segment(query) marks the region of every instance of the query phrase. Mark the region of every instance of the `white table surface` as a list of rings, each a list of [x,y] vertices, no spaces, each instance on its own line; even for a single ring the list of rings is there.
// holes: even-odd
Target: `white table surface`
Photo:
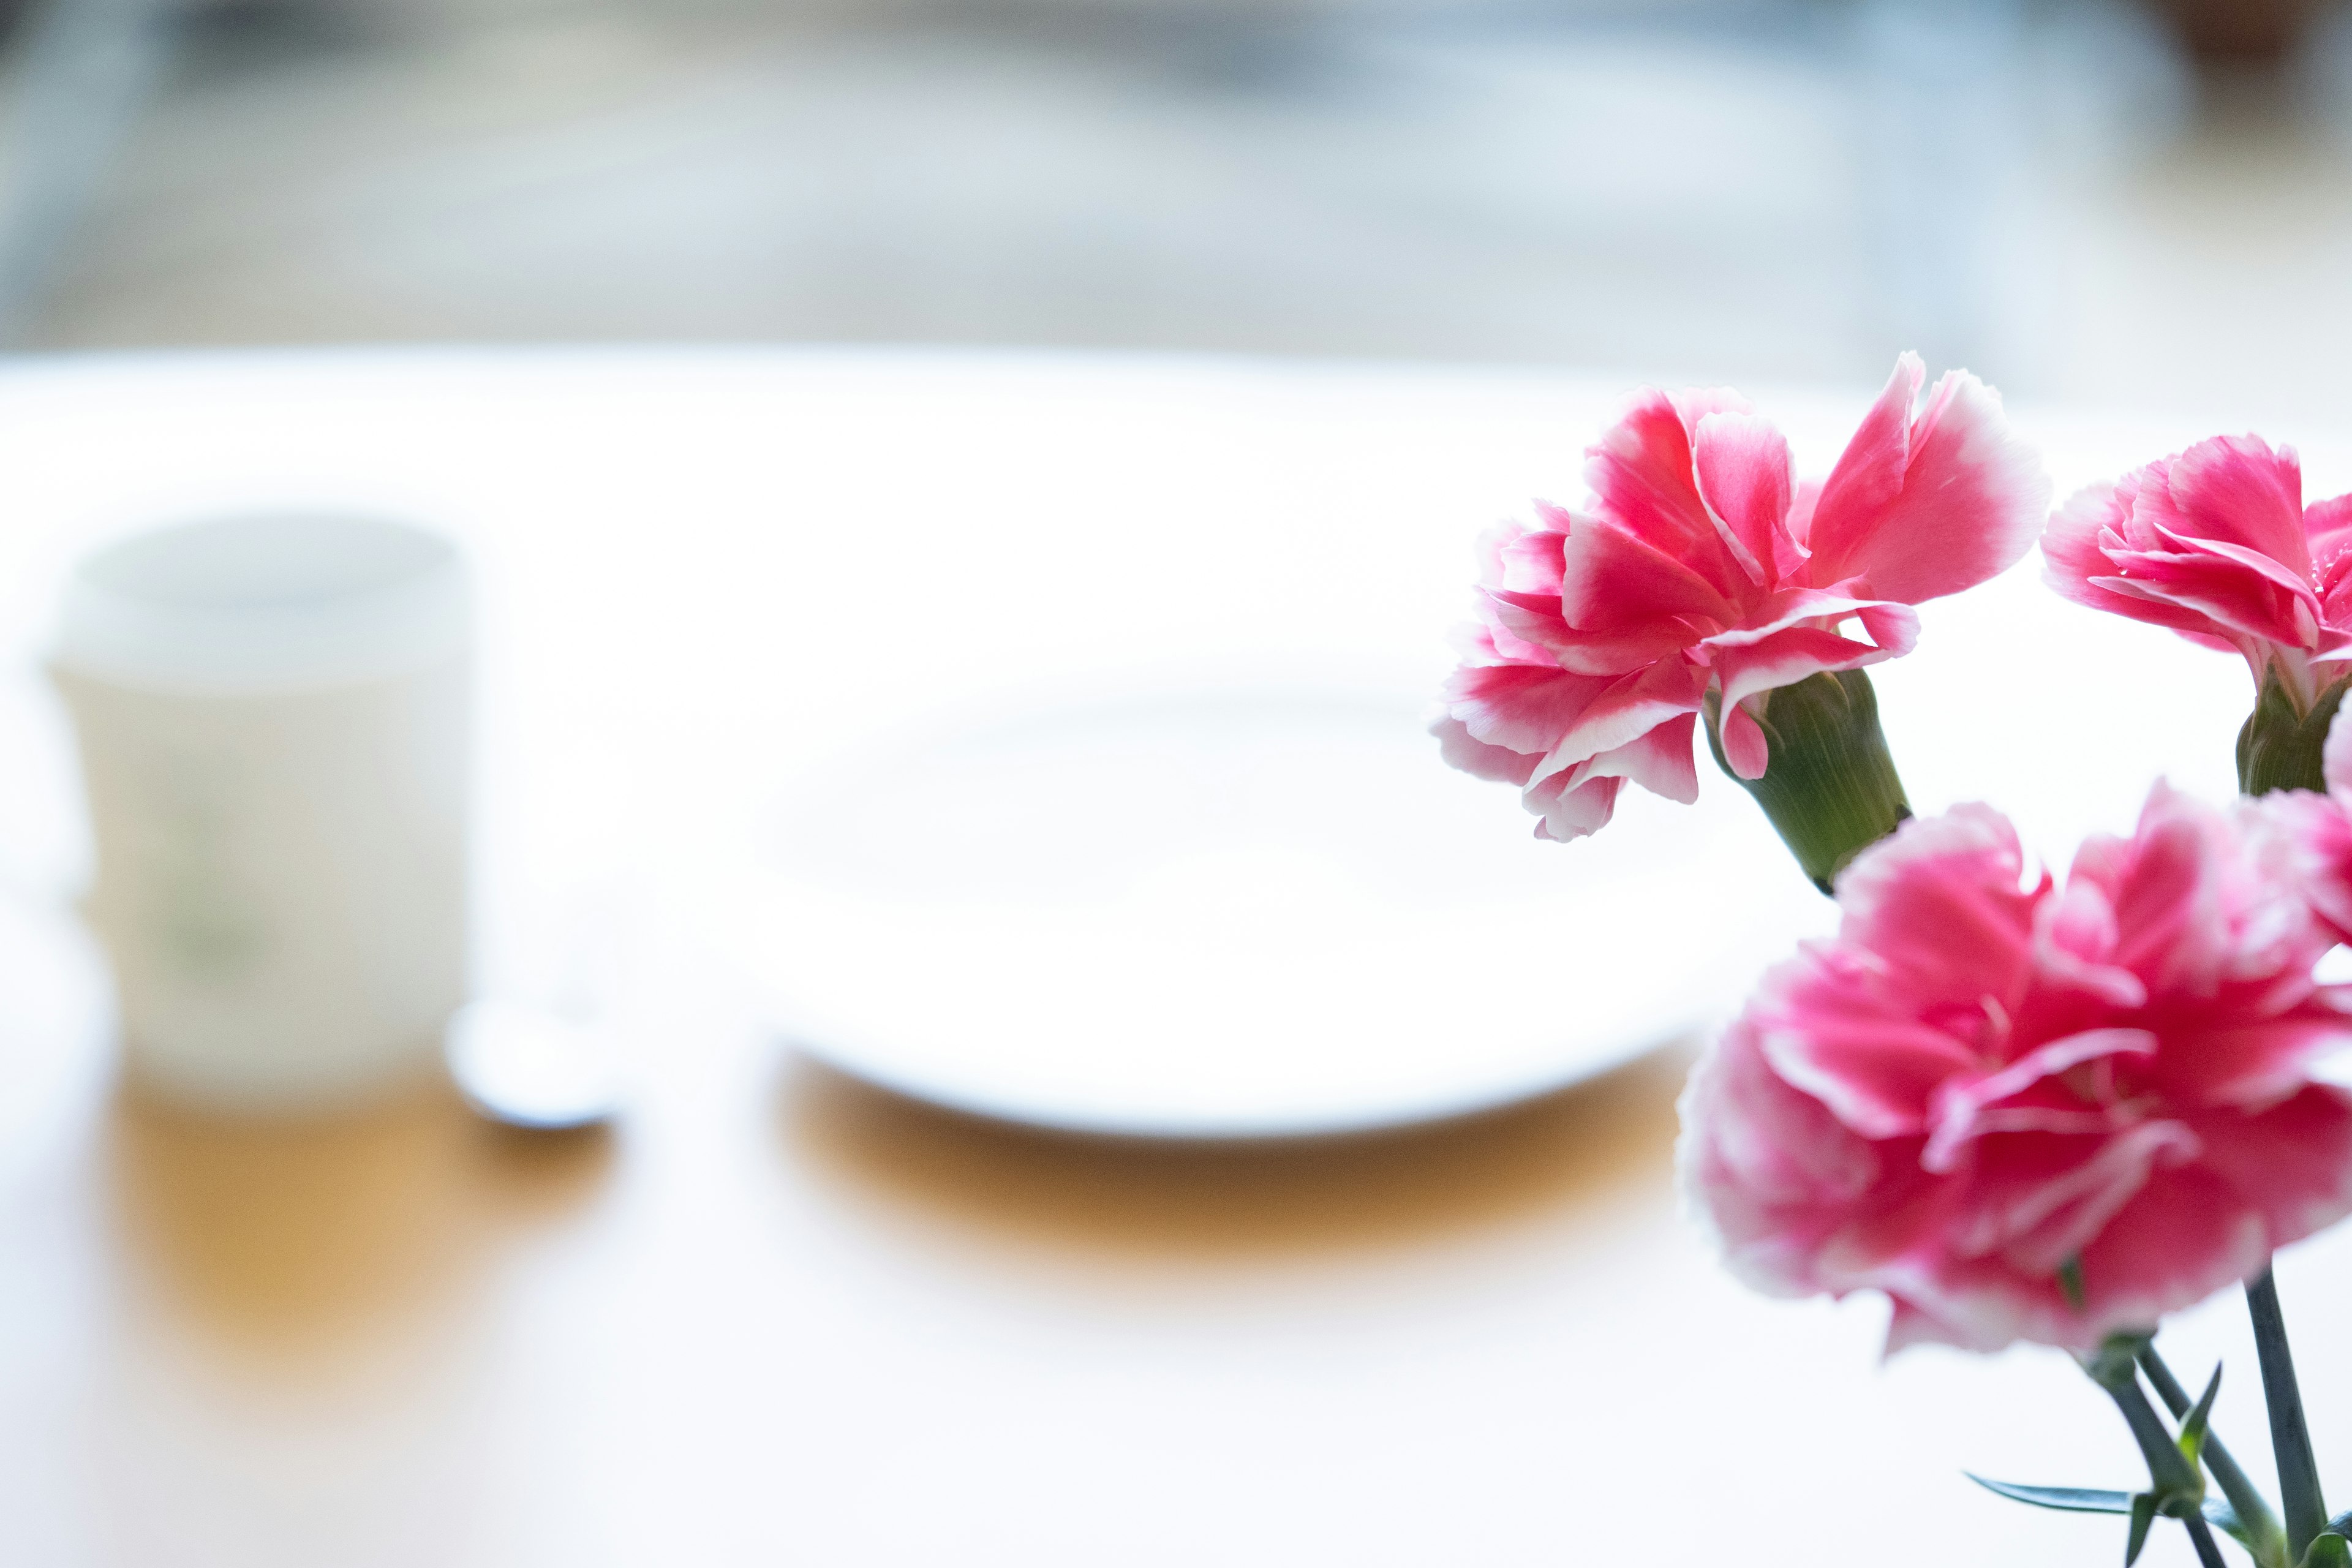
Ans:
[[[2122,1542],[2114,1522],[2032,1513],[1975,1491],[1959,1469],[2052,1483],[2128,1486],[2136,1461],[2112,1414],[2054,1354],[1875,1356],[1882,1308],[1761,1301],[1722,1277],[1672,1195],[1673,1059],[1492,1119],[1384,1138],[1229,1152],[1050,1138],[927,1111],[794,1061],[767,1034],[696,906],[774,779],[865,731],[992,692],[1226,659],[1436,677],[1466,592],[1472,536],[1537,493],[1574,500],[1578,458],[1617,388],[1547,375],[1134,359],[860,352],[344,353],[17,362],[0,374],[0,1515],[10,1564],[1019,1564],[2106,1562]],[[436,516],[470,540],[485,580],[488,976],[502,985],[552,984],[567,921],[601,910],[627,933],[604,978],[638,1045],[639,1098],[612,1138],[540,1144],[492,1132],[434,1093],[332,1123],[249,1127],[185,1119],[116,1090],[99,972],[59,905],[83,858],[60,719],[30,671],[57,572],[91,537],[197,507],[251,501],[373,502]],[[1921,651],[1878,683],[1916,805],[1991,797],[2054,853],[2084,827],[2126,822],[2154,770],[2218,793],[2246,695],[2242,672],[2148,630],[2053,611],[2026,569],[1979,595],[1928,609]],[[2331,1237],[2281,1262],[2322,1457],[2351,1488],[2352,1346],[2315,1331],[2352,1278],[2352,1240]],[[2191,423],[2026,414],[2064,489],[2208,433]],[[2184,1375],[2229,1356],[2219,1423],[2250,1459],[2262,1449],[2259,1392],[2241,1310],[2223,1300],[2171,1331]],[[2007,641],[2079,704],[2078,731],[2054,749],[2011,725],[1981,650]],[[1769,400],[1818,471],[1871,389]],[[2352,483],[2352,453],[2305,439],[2318,494]],[[2177,1532],[2159,1531],[2150,1561],[2188,1562]]]

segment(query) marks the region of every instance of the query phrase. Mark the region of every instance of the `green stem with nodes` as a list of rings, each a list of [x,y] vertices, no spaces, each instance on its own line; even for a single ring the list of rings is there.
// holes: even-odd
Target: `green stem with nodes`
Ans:
[[[1722,710],[1718,692],[1706,696],[1706,727],[1711,750],[1720,767],[1756,799],[1809,879],[1825,895],[1832,894],[1835,877],[1858,852],[1891,833],[1911,814],[1878,720],[1874,693],[1864,670],[1816,674],[1748,700],[1745,705],[1764,732],[1769,752],[1766,773],[1758,779],[1740,778],[1731,768],[1721,740]]]
[[[2126,1422],[2148,1465],[2156,1512],[2181,1520],[2205,1568],[2224,1568],[2224,1562],[2201,1513],[2205,1485],[2200,1468],[2184,1453],[2148,1401],[2139,1384],[2137,1355],[2147,1337],[2119,1334],[2081,1363],[2087,1374],[2109,1394]]]
[[[2268,1267],[2246,1286],[2280,1480],[2285,1535],[2291,1560],[2299,1563],[2315,1538],[2327,1528],[2326,1510],[2273,1274]],[[2327,732],[2351,682],[2338,681],[2304,703],[2275,665],[2266,671],[2255,704],[2238,737],[2237,756],[2241,790],[2252,796],[2284,789],[2326,790],[2321,762]]]
[[[2287,1556],[2286,1538],[2267,1500],[2217,1436],[2208,1428],[2200,1456],[2233,1509],[2252,1544],[2249,1549],[2262,1568],[2289,1568],[2297,1560]],[[2188,1415],[2193,1402],[2151,1342],[2142,1345],[2137,1353],[2139,1366],[2163,1403],[2177,1419]]]

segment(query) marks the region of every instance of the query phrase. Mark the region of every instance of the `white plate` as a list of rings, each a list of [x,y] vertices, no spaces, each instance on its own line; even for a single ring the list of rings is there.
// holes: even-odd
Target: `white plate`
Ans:
[[[812,1054],[860,1078],[947,1106],[1050,1127],[1160,1137],[1230,1138],[1317,1134],[1398,1124],[1496,1106],[1594,1076],[1716,1022],[1798,930],[1826,925],[1830,907],[1806,886],[1745,795],[1716,777],[1695,810],[1626,790],[1616,824],[1575,846],[1538,845],[1512,792],[1445,769],[1413,697],[1376,690],[1227,687],[1019,712],[845,758],[777,805],[751,888],[724,922],[725,940],[772,994],[778,1021]]]

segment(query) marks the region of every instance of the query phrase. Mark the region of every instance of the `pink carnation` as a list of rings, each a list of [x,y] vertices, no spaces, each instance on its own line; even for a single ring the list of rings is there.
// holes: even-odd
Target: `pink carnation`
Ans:
[[[1726,758],[1743,779],[1763,775],[1769,744],[1752,712],[1770,690],[1822,672],[1858,668],[1908,652],[1917,635],[1915,604],[1970,587],[2003,571],[2023,553],[2042,523],[2049,489],[2036,458],[2009,434],[1996,393],[1963,372],[1947,374],[1915,415],[1924,367],[1907,353],[1825,482],[1796,483],[1786,439],[1731,391],[1642,392],[1589,454],[1586,478],[1594,494],[1586,513],[1541,505],[1535,527],[1512,525],[1486,542],[1478,627],[1444,693],[1445,714],[1433,726],[1452,765],[1520,787],[1542,837],[1570,840],[1606,825],[1626,779],[1685,804],[1696,800],[1695,721],[1710,691],[1721,700]]]
[[[1695,1076],[1684,1103],[1685,1187],[1718,1231],[1733,1268],[1758,1288],[1786,1295],[1882,1289],[1895,1304],[1888,1347],[1934,1340],[1987,1352],[2021,1338],[2085,1352],[2112,1331],[2139,1329],[2263,1268],[2271,1251],[2352,1213],[2352,1096],[2313,1079],[2315,1058],[2352,1041],[2352,1021],[2311,971],[2332,941],[2273,873],[2242,816],[2225,816],[2158,784],[2131,838],[2095,837],[2082,847],[2062,888],[2046,872],[2030,879],[2011,823],[1981,805],[1913,822],[1856,860],[1840,881],[1841,931],[1778,967]],[[2069,1263],[2079,1272],[2079,1307],[2063,1279]]]
[[[2245,804],[2243,812],[2269,834],[2273,851],[2303,896],[2315,919],[2338,941],[2352,942],[2352,709],[2340,709],[2329,728],[2322,760],[2326,794],[2283,789]]]
[[[2274,668],[2302,710],[2310,709],[2318,692],[2343,677],[2352,655],[2352,495],[2303,505],[2300,464],[2292,447],[2276,449],[2252,436],[2211,438],[2109,483],[2079,491],[2051,521],[2042,542],[2050,585],[2074,603],[2173,629],[2194,642],[2244,656],[2258,684]]]

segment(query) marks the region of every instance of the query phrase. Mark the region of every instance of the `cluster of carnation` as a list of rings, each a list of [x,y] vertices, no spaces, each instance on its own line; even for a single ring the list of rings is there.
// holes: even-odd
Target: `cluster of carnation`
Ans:
[[[2031,866],[2008,819],[1980,805],[1912,822],[1855,861],[1840,881],[1841,929],[1775,969],[1694,1076],[1685,1100],[1684,1179],[1742,1279],[1774,1294],[1881,1290],[1894,1302],[1889,1347],[1928,1339],[1987,1352],[2021,1338],[2085,1352],[2262,1271],[2274,1250],[2352,1214],[2352,1095],[2315,1077],[2315,1068],[2352,1042],[2352,995],[2314,979],[2315,963],[2341,939],[2352,825],[2339,800],[2278,795],[2219,810],[2158,784],[2129,837],[2095,837],[2082,845],[2063,881]]]
[[[2352,729],[2339,720],[2325,748],[2326,785],[2212,806],[2157,784],[2130,835],[2081,845],[2063,878],[2035,865],[2004,816],[1979,805],[1911,822],[1853,858],[1836,880],[1841,928],[1776,967],[1696,1073],[1685,1101],[1685,1184],[1744,1279],[1780,1294],[1880,1290],[1894,1302],[1891,1346],[1928,1339],[1988,1351],[2021,1338],[2086,1352],[2265,1268],[2273,1251],[2352,1213],[2352,1097],[2322,1072],[2352,1041],[2352,991],[2316,979],[2318,961],[2352,933]],[[2321,727],[2352,674],[2352,496],[2304,507],[2296,457],[2251,437],[2215,439],[2076,497],[2052,517],[2039,460],[2010,434],[1997,395],[1968,375],[1948,375],[1920,405],[1921,364],[1908,355],[1825,481],[1797,483],[1780,435],[1730,393],[1643,394],[1589,452],[1590,500],[1487,541],[1477,625],[1433,730],[1455,766],[1518,786],[1543,837],[1571,839],[1605,826],[1626,780],[1683,802],[1695,798],[1694,730],[1704,721],[1726,771],[1745,781],[1766,774],[1770,693],[1822,672],[1850,671],[1909,652],[1918,637],[1913,605],[1979,584],[2014,564],[2039,534],[2053,586],[2078,603],[2155,624],[2247,659],[2258,688]]]

